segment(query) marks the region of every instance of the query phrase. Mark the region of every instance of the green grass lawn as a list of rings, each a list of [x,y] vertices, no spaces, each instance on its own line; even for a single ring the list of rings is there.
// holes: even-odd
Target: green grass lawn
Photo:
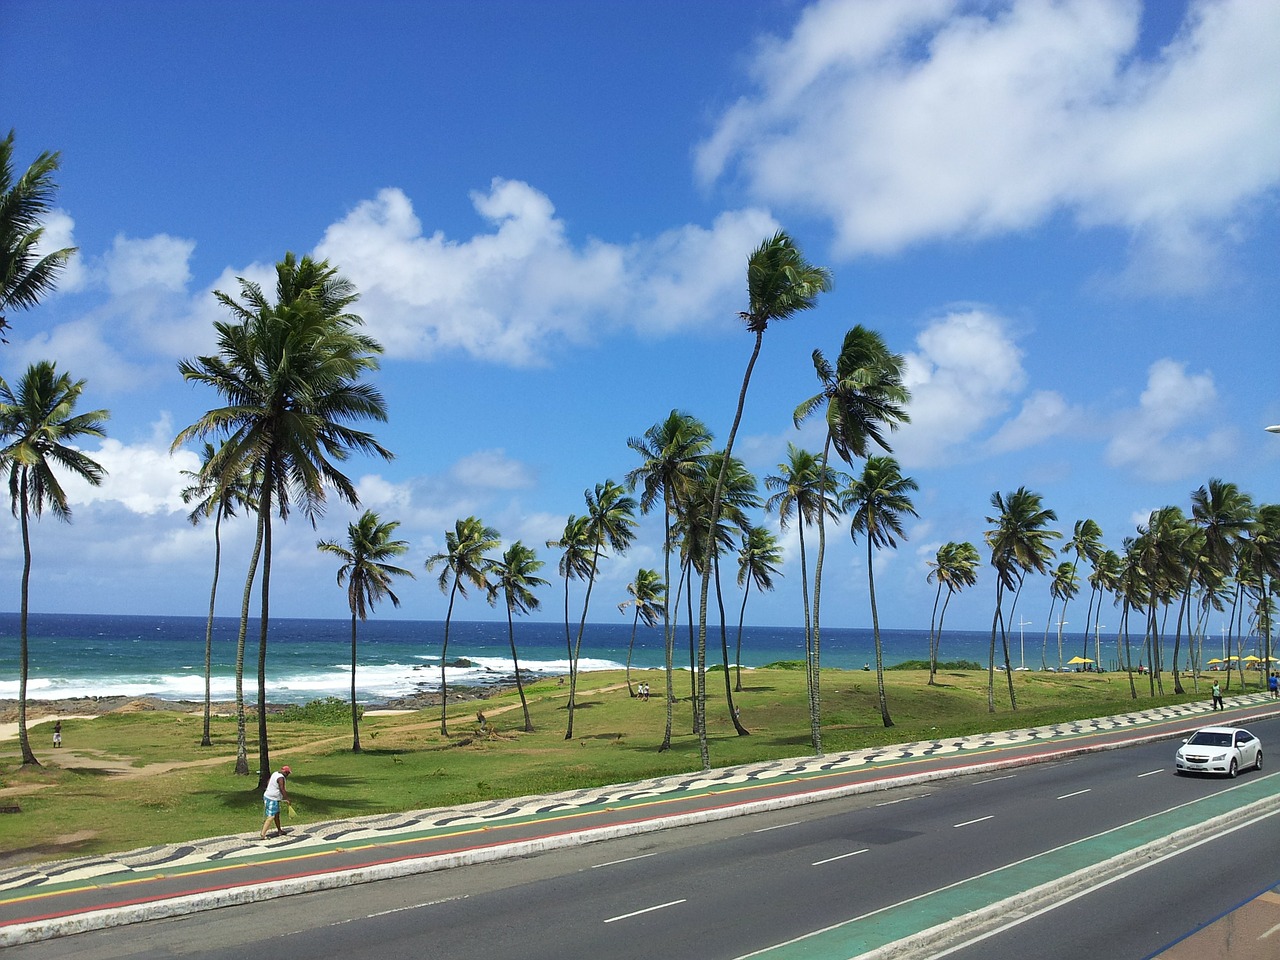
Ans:
[[[362,753],[352,754],[350,723],[268,718],[272,763],[292,766],[289,788],[299,824],[625,782],[700,769],[698,741],[691,731],[689,674],[676,674],[672,748],[659,753],[665,725],[664,674],[647,670],[653,700],[630,699],[621,670],[581,675],[572,740],[565,740],[567,686],[551,678],[525,687],[536,732],[524,733],[516,692],[451,706],[448,739],[439,733],[439,709],[365,718],[361,725]],[[0,814],[0,866],[133,849],[151,844],[256,831],[262,823],[257,777],[235,777],[235,718],[214,718],[211,747],[200,747],[203,717],[168,711],[116,712],[90,720],[63,720],[63,749],[46,748],[46,726],[37,726],[31,740],[43,767],[22,769],[16,739],[0,743],[0,806],[20,805],[21,812]],[[932,688],[926,671],[887,671],[886,688],[893,728],[882,726],[873,672],[826,670],[822,682],[824,752],[834,752],[1125,713],[1152,705],[1207,698],[1207,685],[1199,693],[1151,698],[1147,678],[1138,678],[1135,701],[1126,674],[1015,673],[1019,710],[1011,711],[1004,674],[997,674],[996,713],[988,712],[985,671],[943,670]],[[744,690],[734,696],[750,736],[736,736],[725,702],[723,671],[708,673],[708,732],[712,765],[719,766],[812,754],[803,670],[764,668],[743,673]],[[250,721],[249,765],[257,771],[256,721]],[[478,706],[487,714],[489,733],[481,736],[474,714]]]

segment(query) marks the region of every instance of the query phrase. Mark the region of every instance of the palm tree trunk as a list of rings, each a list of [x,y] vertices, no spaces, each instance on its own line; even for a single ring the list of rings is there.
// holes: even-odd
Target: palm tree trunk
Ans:
[[[211,589],[205,641],[204,683],[205,689],[203,719],[203,730],[201,746],[211,746],[211,682],[212,638],[215,613],[217,589],[220,572],[220,524],[223,512],[221,500],[219,502],[215,517],[215,566]]]
[[[238,628],[235,671],[235,685],[237,724],[237,753],[235,775],[249,776],[247,757],[247,728],[243,683],[246,640],[253,585],[261,557],[264,536],[260,509],[259,511],[255,540],[243,593],[240,620]]]
[[[514,638],[514,630],[511,598],[508,592],[507,603],[507,608],[509,631],[509,638],[517,689],[521,704],[524,718],[524,733],[533,732],[534,728],[532,724],[526,697],[523,687],[519,669],[517,650]]]
[[[455,569],[453,583],[451,587],[449,604],[447,609],[441,656],[441,716],[440,731],[442,736],[448,737],[447,722],[447,677],[446,672],[447,654],[452,613],[458,585],[458,575]]]
[[[666,694],[666,710],[664,738],[659,748],[660,753],[670,748],[673,723],[674,691],[673,669],[674,655],[674,626],[671,616],[671,583],[670,574],[672,495],[670,491],[664,487],[664,594],[663,603]]]
[[[639,616],[640,611],[639,606],[639,601],[637,601],[633,621],[633,628],[630,636],[626,664],[626,679],[629,698],[634,698],[636,694],[633,689],[631,679],[631,668],[633,656],[634,641],[637,633]]]
[[[825,555],[826,480],[831,436],[828,430],[822,453],[819,478],[819,545],[814,577],[811,638],[808,646],[809,654],[808,696],[809,700],[811,742],[816,756],[822,756],[821,724],[820,663],[820,609],[821,581]]]
[[[730,676],[726,622],[718,557],[716,562],[716,587],[717,599],[720,616],[720,628],[726,700],[730,716],[739,737],[749,735],[749,731],[742,726],[733,700]],[[705,703],[705,661],[699,665],[700,684],[701,688],[700,694]]]
[[[578,633],[570,665],[570,686],[568,708],[567,729],[564,740],[572,739],[575,708],[576,684],[581,649],[590,600],[598,567],[598,563],[601,547],[601,540],[598,535],[593,556],[592,565],[585,594],[583,610]]]
[[[888,728],[894,726],[888,711],[884,680],[883,657],[882,644],[879,629],[873,570],[873,549],[872,538],[869,532],[867,538],[869,594],[873,625],[873,637],[875,649],[878,699],[884,727]]]
[[[19,660],[20,664],[18,708],[18,733],[23,766],[41,766],[30,747],[26,718],[27,687],[29,664],[28,628],[31,557],[29,529],[28,490],[27,470],[23,468],[20,472],[21,527],[23,544],[23,567],[20,596],[20,627]]]
[[[361,753],[361,748],[359,736],[359,713],[356,697],[357,685],[356,681],[357,659],[357,615],[353,612],[351,622],[351,716],[353,732],[353,740],[352,753]]]
[[[936,685],[936,668],[937,658],[936,653],[937,647],[936,640],[937,616],[943,580],[939,579],[931,612],[931,621],[929,639],[929,659],[930,663],[928,685]]]
[[[266,675],[266,663],[269,617],[270,580],[272,551],[272,530],[269,512],[264,512],[264,528],[263,577],[260,597],[261,613],[258,658],[258,726],[259,754],[259,790],[265,790],[272,772],[271,767],[267,730]],[[266,497],[268,510],[270,496]]]
[[[741,607],[736,642],[735,669],[736,678],[734,688],[735,692],[742,692],[741,675],[741,656],[743,627],[745,616],[745,609],[752,579],[748,573],[745,585]]]
[[[1003,582],[997,570],[997,601],[992,624],[989,654],[987,699],[989,713],[995,713],[994,694],[994,672],[997,626],[1000,621],[1001,610],[1003,595]]]
[[[718,526],[725,479],[732,452],[734,442],[741,420],[751,376],[762,345],[763,329],[756,333],[754,347],[743,378],[734,419],[728,436],[719,474],[713,495],[708,530],[714,533]],[[705,651],[707,609],[712,565],[706,563],[702,574],[699,607],[698,646]],[[711,769],[705,724],[700,724],[698,732],[700,757],[704,771]],[[695,715],[699,707],[695,703]]]

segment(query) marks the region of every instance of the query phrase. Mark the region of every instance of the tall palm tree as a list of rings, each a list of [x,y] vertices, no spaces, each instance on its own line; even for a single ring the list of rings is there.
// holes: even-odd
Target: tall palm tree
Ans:
[[[1203,545],[1196,565],[1211,567],[1220,576],[1230,576],[1236,571],[1237,543],[1246,535],[1254,514],[1253,500],[1234,483],[1215,478],[1193,492],[1191,521],[1203,531]],[[1230,671],[1226,681],[1230,685]]]
[[[996,525],[984,534],[985,541],[991,552],[991,563],[997,574],[996,608],[993,620],[989,662],[988,695],[988,712],[995,712],[994,697],[995,643],[998,628],[1003,642],[1004,661],[1012,709],[1017,710],[1009,653],[1007,626],[1003,616],[1003,600],[1005,590],[1015,590],[1015,599],[1028,572],[1045,573],[1055,552],[1048,542],[1062,535],[1046,527],[1049,522],[1056,521],[1056,512],[1043,507],[1042,496],[1022,486],[1010,494],[993,493],[990,502],[996,514],[986,517],[987,522]]]
[[[428,557],[425,566],[429,573],[438,565],[443,565],[438,580],[439,589],[449,596],[441,654],[441,735],[447,737],[447,661],[451,619],[456,598],[460,595],[466,600],[468,585],[487,590],[491,589],[488,576],[492,569],[492,562],[485,555],[500,545],[498,530],[485,525],[475,515],[455,521],[454,529],[446,532],[446,550]]]
[[[330,540],[317,541],[319,551],[337,556],[343,562],[337,573],[338,586],[346,585],[351,616],[351,714],[353,734],[353,753],[361,752],[359,733],[360,712],[356,700],[357,640],[357,620],[366,620],[377,601],[387,597],[396,608],[401,603],[391,588],[392,577],[406,576],[413,579],[414,573],[388,562],[407,553],[409,546],[406,541],[391,539],[399,524],[393,521],[383,522],[375,512],[366,509],[357,522],[349,524],[346,545]]]
[[[793,419],[797,427],[813,413],[822,410],[827,425],[821,464],[827,466],[831,448],[851,468],[854,460],[870,457],[873,444],[889,454],[892,450],[886,435],[910,420],[905,408],[911,397],[903,382],[904,358],[889,351],[882,337],[877,333],[858,325],[846,332],[836,363],[832,365],[819,349],[811,357],[822,390],[802,403],[794,411]],[[825,553],[825,520],[820,513],[818,558],[815,566],[813,616],[813,662],[811,666],[810,695],[811,731],[815,752],[821,753],[820,705],[820,621],[822,572]]]
[[[827,466],[822,458],[789,442],[787,460],[778,464],[779,474],[765,477],[765,488],[776,492],[766,501],[766,509],[777,513],[781,530],[786,530],[794,519],[798,519],[798,531],[801,571],[801,582],[807,666],[813,663],[811,618],[805,529],[819,523],[819,513],[833,517],[839,513],[834,491],[848,478]],[[809,678],[809,694],[812,698],[812,674]]]
[[[615,555],[624,554],[635,539],[635,517],[636,501],[626,494],[625,488],[611,480],[607,480],[584,492],[587,510],[587,537],[592,550],[581,619],[570,665],[570,683],[566,739],[572,739],[578,666],[591,596],[602,553],[607,549]]]
[[[527,614],[540,608],[540,601],[532,591],[538,588],[546,586],[550,583],[536,574],[545,564],[537,558],[535,550],[516,540],[503,554],[500,560],[494,562],[492,569],[493,579],[490,586],[490,600],[494,600],[498,591],[502,591],[505,601],[514,674],[523,712],[525,733],[534,731],[522,682],[514,633],[513,617],[515,613]]]
[[[181,471],[193,482],[180,493],[185,504],[196,504],[188,516],[188,521],[195,526],[212,515],[214,519],[214,567],[206,625],[204,667],[204,708],[201,746],[211,746],[211,692],[212,638],[221,560],[221,544],[220,529],[223,518],[234,517],[239,508],[256,509],[251,478],[245,475],[227,478],[216,477],[209,472],[209,464],[214,461],[217,450],[206,441],[200,454],[201,468],[197,471]],[[236,672],[242,677],[243,665],[242,659]]]
[[[855,479],[846,492],[842,506],[851,513],[850,528],[854,542],[863,534],[867,545],[868,580],[875,652],[878,695],[883,724],[886,728],[893,726],[888,710],[884,684],[883,651],[880,633],[874,581],[873,551],[887,547],[897,548],[897,539],[905,539],[902,523],[903,516],[918,516],[910,496],[919,487],[914,479],[902,476],[899,465],[893,457],[873,455],[867,458],[861,475]]]
[[[738,314],[754,338],[754,346],[745,371],[733,420],[724,451],[725,456],[713,495],[713,507],[708,528],[715,529],[718,523],[725,471],[729,465],[737,432],[740,425],[752,373],[763,342],[763,335],[771,322],[785,320],[816,305],[818,295],[831,289],[831,274],[826,268],[815,266],[806,261],[790,236],[779,230],[773,237],[765,241],[749,256],[747,269],[748,309]],[[702,573],[699,606],[698,645],[705,650],[707,606],[712,571],[709,563]],[[704,770],[711,768],[705,728],[698,733],[701,758]]]
[[[570,580],[586,579],[590,571],[592,550],[589,538],[589,518],[570,514],[566,521],[564,531],[559,539],[545,541],[548,548],[562,551],[557,570],[564,581],[564,621],[566,648],[566,671],[573,662],[573,642],[570,617]]]
[[[1102,598],[1107,593],[1118,599],[1124,567],[1124,561],[1116,551],[1104,549],[1099,556],[1088,579],[1092,590],[1099,594],[1092,624],[1092,629],[1095,639],[1094,658],[1101,665],[1102,659],[1100,641]]]
[[[934,561],[929,562],[930,571],[926,581],[938,583],[933,609],[937,613],[940,594],[944,584],[947,589],[947,597],[942,602],[942,608],[936,619],[936,629],[931,615],[930,652],[930,670],[929,685],[935,685],[939,646],[946,610],[953,595],[961,589],[973,586],[977,580],[977,569],[980,559],[977,549],[972,543],[951,541],[938,548]]]
[[[782,575],[780,569],[783,559],[781,547],[776,536],[766,527],[752,525],[742,539],[738,555],[738,570],[737,583],[743,590],[737,635],[735,662],[735,692],[741,692],[741,657],[743,628],[747,601],[752,583],[756,584],[758,590],[774,590],[773,577]]]
[[[13,151],[15,134],[12,129],[6,138],[0,141],[0,342],[5,342],[4,333],[8,326],[5,314],[8,309],[27,309],[35,306],[45,294],[53,289],[58,275],[77,248],[71,247],[45,253],[39,250],[44,233],[42,221],[52,209],[57,186],[53,176],[60,164],[60,153],[42,152],[20,177],[14,180]]]
[[[242,663],[253,586],[261,560],[258,695],[259,789],[264,788],[271,772],[266,720],[266,666],[272,555],[272,513],[285,522],[295,505],[313,525],[323,512],[329,488],[350,505],[359,505],[355,487],[338,466],[355,452],[393,458],[372,435],[351,425],[362,420],[386,421],[386,404],[380,392],[360,378],[377,368],[381,345],[360,331],[363,321],[347,309],[359,298],[353,286],[326,262],[288,254],[277,264],[274,302],[257,283],[240,278],[240,301],[218,290],[215,295],[234,320],[215,322],[218,353],[179,362],[184,379],[212,387],[227,401],[178,433],[172,448],[213,435],[225,438],[208,467],[213,476],[251,475],[257,504],[257,529],[242,600],[236,660]],[[237,677],[237,774],[248,774],[242,684]]]
[[[642,437],[628,439],[628,446],[643,458],[643,464],[626,475],[626,483],[631,490],[641,487],[640,507],[643,514],[647,514],[661,498],[664,524],[664,568],[662,583],[670,584],[673,527],[696,479],[711,445],[711,433],[702,422],[689,414],[673,409],[665,420],[649,428]],[[660,752],[670,748],[674,701],[674,624],[670,608],[670,591],[664,588],[663,601],[666,695],[666,727]]]
[[[26,721],[26,695],[28,672],[28,623],[31,562],[30,521],[32,514],[38,519],[47,505],[56,518],[70,522],[71,509],[57,473],[63,471],[92,485],[99,486],[106,472],[102,466],[71,444],[81,437],[105,437],[106,409],[80,414],[74,412],[84,390],[86,380],[73,381],[68,373],[58,374],[54,362],[40,361],[31,365],[13,388],[0,377],[0,469],[7,475],[13,515],[20,520],[23,560],[20,595],[18,733],[23,765],[39,765],[29,743]]]
[[[635,693],[631,684],[631,667],[634,644],[639,624],[643,622],[649,629],[662,622],[666,603],[666,585],[657,571],[641,567],[626,588],[630,600],[618,603],[618,610],[624,614],[629,607],[634,609],[633,626],[629,643],[626,665],[626,674],[629,697],[634,697]]]

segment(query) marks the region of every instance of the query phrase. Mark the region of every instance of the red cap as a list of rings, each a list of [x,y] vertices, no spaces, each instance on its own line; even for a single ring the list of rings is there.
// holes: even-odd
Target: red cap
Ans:
[[[281,767],[281,773],[286,776],[291,775],[291,768],[286,765]]]

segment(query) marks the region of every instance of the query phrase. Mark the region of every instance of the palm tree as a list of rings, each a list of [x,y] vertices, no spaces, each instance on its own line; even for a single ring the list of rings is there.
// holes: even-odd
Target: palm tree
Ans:
[[[827,466],[824,461],[811,452],[788,442],[788,456],[785,462],[778,464],[779,474],[765,478],[765,488],[776,492],[766,502],[766,509],[777,513],[781,530],[787,529],[795,516],[799,519],[798,530],[806,652],[806,664],[810,667],[809,694],[812,699],[812,627],[807,566],[807,554],[804,534],[805,528],[819,523],[819,513],[834,517],[839,511],[834,495],[839,483],[848,479]]]
[[[375,603],[385,597],[397,608],[401,602],[391,589],[391,578],[402,576],[415,577],[411,571],[392,565],[389,561],[406,553],[409,547],[406,541],[391,539],[399,522],[382,522],[376,513],[367,509],[357,521],[348,525],[348,537],[346,546],[331,540],[319,540],[316,547],[322,552],[336,556],[343,562],[337,574],[338,586],[346,585],[351,616],[351,714],[353,734],[352,752],[361,753],[359,734],[360,713],[356,699],[357,641],[357,620],[366,620]]]
[[[634,643],[639,624],[643,622],[648,628],[652,628],[662,621],[666,602],[666,585],[657,571],[641,567],[635,577],[626,587],[630,599],[619,603],[618,608],[620,612],[625,613],[628,607],[634,608],[633,627],[628,648],[626,671],[628,691],[630,698],[635,696],[631,683],[631,666]]]
[[[1063,606],[1058,622],[1058,665],[1060,670],[1063,664],[1062,628],[1065,623],[1065,612],[1068,601],[1077,595],[1079,588],[1079,580],[1075,573],[1075,563],[1063,561],[1052,571],[1050,587],[1051,603],[1046,629],[1046,637],[1053,622],[1053,615],[1057,601],[1062,600]],[[1085,634],[1085,643],[1087,648],[1087,628]],[[1045,657],[1042,648],[1042,662]]]
[[[550,583],[536,574],[545,564],[538,559],[534,550],[516,540],[492,566],[493,580],[490,586],[490,600],[494,600],[499,589],[504,593],[514,674],[523,712],[525,733],[534,731],[522,682],[514,633],[513,617],[516,612],[524,614],[540,609],[540,602],[532,590],[546,586]]]
[[[491,586],[487,578],[493,564],[485,555],[500,545],[499,535],[496,529],[486,526],[475,515],[456,520],[454,529],[446,532],[446,551],[428,557],[425,566],[430,573],[438,564],[443,566],[438,579],[439,589],[449,596],[441,655],[441,735],[447,737],[447,659],[451,620],[455,600],[459,595],[466,599],[468,585],[481,589],[491,590]]]
[[[1220,576],[1229,576],[1236,570],[1237,544],[1246,535],[1254,514],[1253,500],[1235,484],[1215,478],[1193,492],[1191,521],[1203,531],[1203,544],[1196,565],[1210,567]],[[1228,671],[1227,683],[1229,687],[1231,677]]]
[[[4,313],[10,308],[27,309],[36,306],[42,297],[53,289],[57,276],[76,249],[71,247],[41,254],[39,247],[45,231],[41,222],[52,208],[57,186],[53,176],[60,164],[60,153],[42,152],[15,183],[13,164],[14,130],[7,137],[0,141],[0,342],[5,342],[4,333],[8,326]]]
[[[752,526],[743,537],[738,556],[738,585],[744,588],[738,626],[735,663],[736,671],[735,692],[741,692],[741,659],[742,637],[747,601],[752,583],[760,590],[774,590],[773,576],[781,576],[780,567],[783,561],[782,551],[776,536],[765,527]]]
[[[29,743],[26,722],[26,693],[28,673],[28,624],[31,560],[30,519],[33,514],[38,519],[47,505],[56,518],[70,522],[71,508],[57,474],[60,470],[97,487],[106,474],[101,465],[71,444],[81,437],[105,437],[106,409],[75,415],[74,410],[83,393],[86,380],[73,381],[68,373],[57,374],[54,362],[40,361],[30,365],[14,388],[0,377],[0,470],[7,474],[12,511],[20,523],[23,551],[23,565],[20,594],[18,732],[23,765],[39,765]]]
[[[192,483],[180,492],[185,504],[196,503],[188,517],[190,524],[197,525],[212,514],[214,518],[214,539],[215,543],[214,568],[206,626],[204,668],[205,695],[201,746],[211,746],[211,691],[212,637],[220,568],[221,548],[220,529],[223,518],[234,517],[238,508],[255,509],[251,479],[244,475],[228,478],[217,478],[209,473],[208,466],[215,459],[216,449],[206,441],[200,454],[201,468],[197,471],[182,471],[183,475],[191,479]],[[238,665],[238,675],[242,676],[243,660]]]
[[[929,562],[930,570],[927,580],[938,584],[933,609],[937,612],[939,598],[944,584],[947,589],[947,598],[943,600],[941,613],[936,618],[936,632],[933,627],[934,620],[931,615],[930,654],[930,685],[936,685],[936,673],[941,634],[946,611],[952,596],[962,588],[974,586],[977,579],[977,569],[980,559],[977,549],[972,543],[951,541],[939,547],[934,560]]]
[[[626,482],[631,490],[642,487],[640,503],[641,513],[648,514],[661,496],[664,513],[664,563],[663,584],[670,584],[673,527],[711,445],[711,434],[702,422],[688,414],[673,409],[664,421],[649,428],[641,438],[630,438],[627,445],[643,457],[643,464],[626,475]],[[663,610],[666,683],[666,728],[660,752],[670,748],[674,700],[674,626],[670,608],[670,590],[663,589]]]
[[[709,564],[715,579],[727,708],[738,735],[748,735],[733,701],[729,669],[727,626],[719,564],[721,555],[732,551],[740,538],[752,528],[747,513],[761,507],[756,478],[738,458],[732,458],[725,470],[721,469],[722,451],[708,455],[701,479],[686,504],[682,525],[687,562],[690,568],[700,573]],[[691,634],[690,665],[693,690],[695,732],[706,721],[706,644],[694,644]],[[713,528],[710,522],[714,487],[712,478],[722,477],[719,517]]]
[[[589,519],[571,514],[567,519],[561,539],[545,541],[547,548],[563,550],[558,566],[558,572],[564,580],[564,618],[566,649],[566,670],[573,662],[573,646],[570,617],[570,580],[585,579],[590,572],[591,554],[591,545],[588,538]]]
[[[236,662],[242,663],[252,590],[261,559],[258,680],[259,789],[264,788],[271,772],[266,722],[266,665],[272,554],[272,514],[276,511],[284,522],[295,505],[313,525],[324,510],[327,489],[332,488],[345,503],[359,505],[355,487],[337,465],[357,452],[393,458],[369,433],[350,426],[360,420],[386,421],[386,405],[381,393],[360,378],[377,368],[381,345],[360,331],[362,319],[346,310],[359,298],[353,286],[326,262],[288,254],[276,267],[275,302],[256,283],[240,278],[241,302],[218,290],[214,294],[235,320],[216,322],[218,353],[179,362],[184,379],[210,386],[225,398],[227,405],[211,410],[176,436],[172,448],[213,435],[226,437],[207,468],[216,476],[252,475],[257,503],[257,531],[242,599]],[[237,774],[248,775],[242,683],[237,676]]]
[[[779,230],[773,237],[765,241],[749,256],[747,269],[748,309],[738,314],[754,338],[754,346],[745,371],[735,413],[724,451],[725,456],[713,495],[713,507],[708,526],[712,530],[719,522],[720,499],[737,431],[740,425],[751,376],[763,342],[763,335],[771,322],[785,320],[816,305],[818,295],[831,288],[831,273],[825,268],[815,266],[806,261],[790,236]],[[705,650],[707,605],[712,567],[708,564],[702,573],[699,607],[698,645]],[[704,770],[711,768],[705,728],[698,733],[701,758]]]
[[[1046,528],[1046,524],[1057,519],[1054,511],[1043,508],[1041,495],[1022,487],[1004,497],[998,492],[993,493],[990,501],[996,515],[986,517],[987,522],[996,525],[985,533],[984,539],[991,552],[991,564],[997,573],[996,607],[993,619],[989,664],[988,693],[988,712],[995,712],[994,697],[995,643],[998,627],[1003,641],[1004,662],[1009,688],[1011,708],[1017,710],[1008,645],[1008,636],[1002,608],[1004,591],[1015,590],[1014,610],[1024,577],[1030,570],[1044,574],[1055,553],[1048,541],[1061,537],[1060,533]]]
[[[581,620],[570,664],[570,684],[567,727],[565,739],[572,739],[578,666],[589,605],[601,554],[606,548],[616,555],[624,554],[634,540],[636,501],[627,495],[624,487],[609,479],[584,492],[587,509],[586,535],[592,551]]]
[[[851,511],[850,532],[855,543],[859,534],[865,535],[867,546],[868,579],[875,651],[878,695],[883,724],[886,728],[893,726],[888,710],[884,684],[883,657],[874,584],[873,550],[898,546],[895,538],[906,539],[901,523],[904,515],[917,516],[910,494],[919,488],[914,479],[902,476],[899,465],[893,457],[871,456],[866,459],[862,473],[845,492],[842,505],[846,512]]]
[[[857,325],[846,333],[834,367],[819,350],[813,351],[812,360],[822,389],[818,394],[801,403],[792,417],[797,426],[819,409],[823,409],[827,427],[822,456],[823,467],[828,464],[831,447],[851,468],[854,460],[869,457],[873,443],[887,453],[892,451],[885,434],[910,421],[905,408],[911,397],[903,382],[904,357],[890,352],[878,333]],[[811,671],[810,722],[815,752],[821,754],[820,707],[820,603],[822,571],[825,554],[825,521],[819,514],[819,546],[814,578],[813,657]]]
[[[1077,584],[1076,589],[1071,592],[1071,596],[1064,599],[1060,619],[1065,621],[1068,601],[1078,594],[1078,564],[1081,559],[1087,559],[1091,565],[1095,565],[1103,550],[1101,527],[1091,519],[1086,518],[1075,523],[1072,536],[1063,546],[1063,551],[1070,550],[1073,554],[1070,570],[1070,580]],[[1088,614],[1086,616],[1083,644],[1080,657],[1088,657]]]

